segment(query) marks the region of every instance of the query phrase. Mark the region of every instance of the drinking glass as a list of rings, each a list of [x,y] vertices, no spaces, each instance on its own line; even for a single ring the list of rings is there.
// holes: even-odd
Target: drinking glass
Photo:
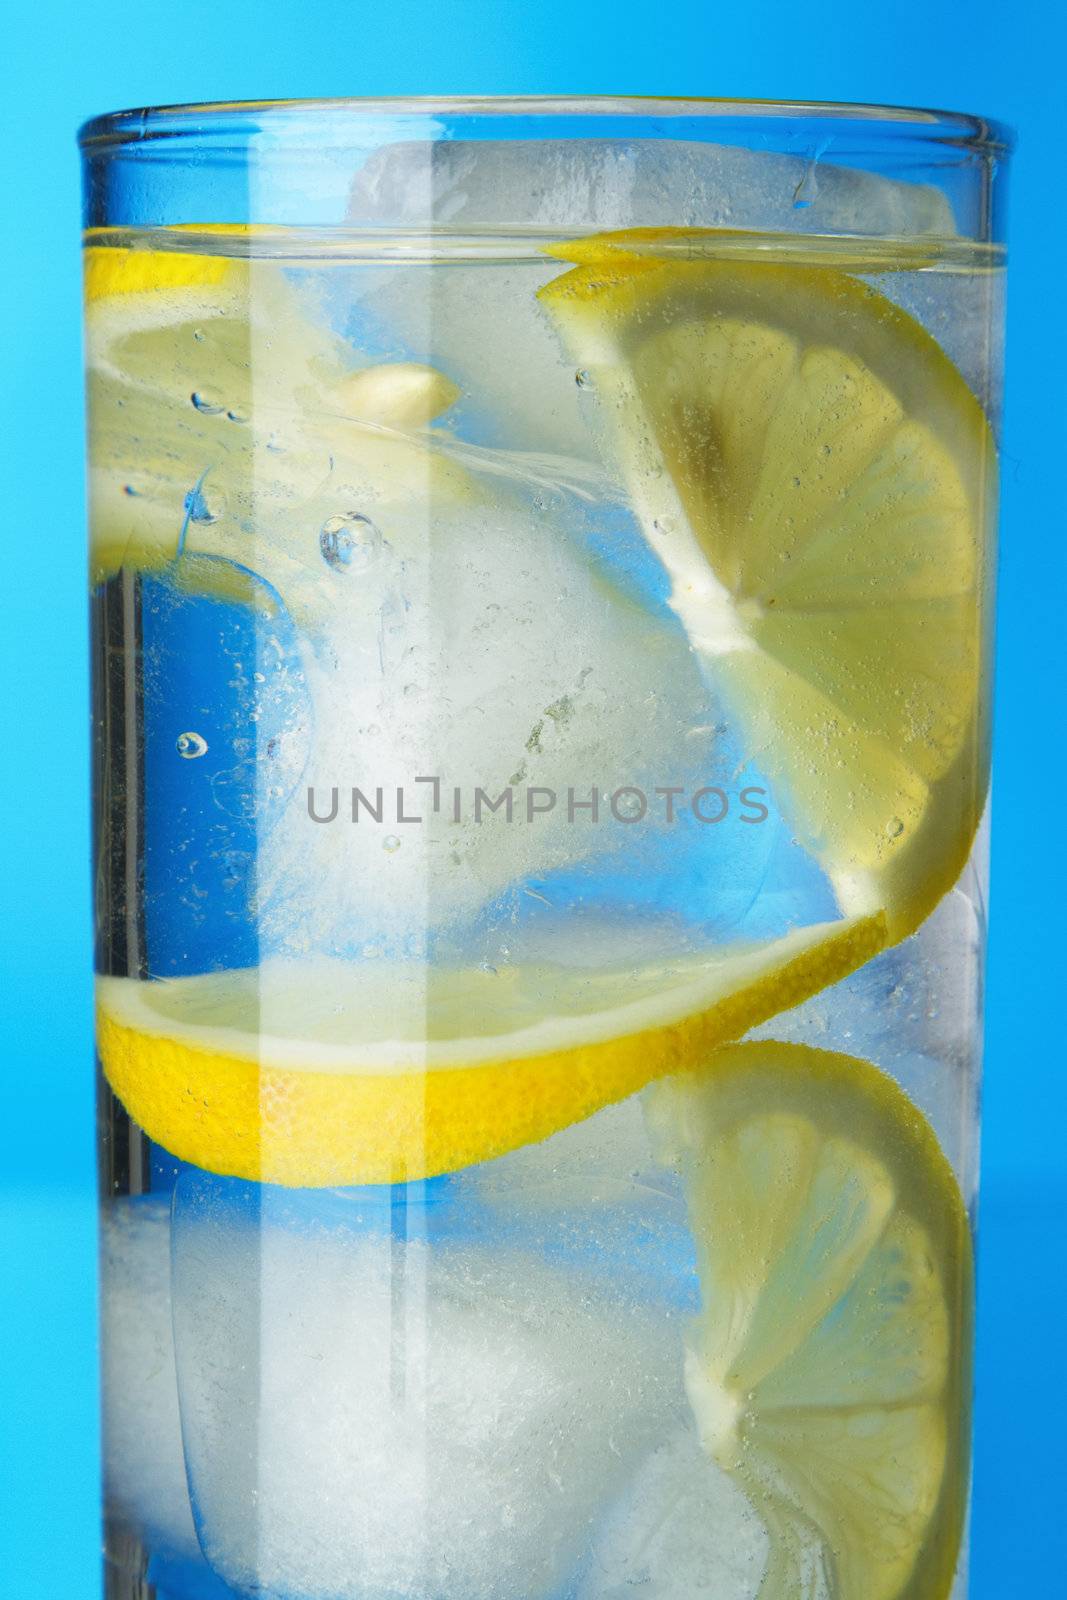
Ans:
[[[966,1583],[973,1277],[1006,131],[976,116],[864,106],[596,98],[270,102],[124,111],[83,128],[94,726],[105,1582],[110,1600],[621,1600],[961,1600]]]

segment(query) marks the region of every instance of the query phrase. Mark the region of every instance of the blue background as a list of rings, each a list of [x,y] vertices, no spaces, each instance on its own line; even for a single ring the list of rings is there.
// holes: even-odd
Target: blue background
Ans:
[[[2,1075],[0,1159],[0,1594],[16,1600],[95,1600],[98,1595],[92,1131],[89,964],[86,642],[79,323],[77,124],[92,112],[139,104],[211,98],[416,93],[619,92],[839,99],[943,105],[1002,117],[1019,130],[1011,209],[1012,265],[998,683],[992,947],[989,998],[974,1555],[974,1600],[1054,1594],[1062,1583],[1064,1257],[1060,1229],[1067,1186],[1062,1048],[1063,773],[1060,708],[1063,658],[1065,403],[1065,163],[1061,126],[1063,40],[1053,0],[924,0],[874,7],[865,0],[673,0],[669,7],[621,0],[299,0],[183,0],[182,4],[40,1],[21,5],[5,23],[2,251],[2,501],[0,762]]]

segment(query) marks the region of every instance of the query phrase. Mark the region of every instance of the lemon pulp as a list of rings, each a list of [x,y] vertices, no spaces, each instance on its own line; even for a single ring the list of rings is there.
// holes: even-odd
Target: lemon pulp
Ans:
[[[662,1139],[685,1175],[704,1306],[687,1342],[686,1381],[703,1442],[720,1466],[737,1476],[767,1525],[772,1547],[760,1600],[822,1595],[848,1600],[942,1600],[952,1586],[963,1519],[968,1448],[972,1269],[969,1225],[955,1178],[926,1120],[893,1081],[865,1061],[795,1045],[752,1043],[723,1048],[702,1071],[682,1075],[654,1087],[654,1114]]]
[[[749,756],[767,772],[797,832],[825,865],[843,907],[852,913],[884,907],[894,941],[914,931],[960,874],[980,819],[987,789],[987,713],[982,687],[988,653],[989,529],[995,505],[995,450],[978,401],[928,333],[881,294],[839,269],[706,259],[656,260],[653,245],[687,237],[669,232],[612,236],[560,246],[557,253],[581,264],[539,291],[579,365],[589,374],[608,451],[617,459],[638,515],[672,582],[672,603],[737,720]]]

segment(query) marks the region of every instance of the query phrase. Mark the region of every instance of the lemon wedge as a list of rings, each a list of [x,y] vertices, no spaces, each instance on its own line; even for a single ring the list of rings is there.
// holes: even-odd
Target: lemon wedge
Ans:
[[[579,241],[554,252],[581,264],[539,291],[596,398],[607,450],[618,462],[642,526],[672,580],[672,602],[737,723],[748,756],[765,770],[796,833],[822,862],[847,913],[885,909],[894,942],[915,930],[962,871],[985,803],[988,763],[987,669],[996,450],[983,411],[957,371],[923,327],[872,288],[836,268],[698,258],[711,236],[657,235],[675,251],[689,238],[692,259],[658,260],[649,234]]]
[[[759,1599],[944,1600],[952,1586],[965,1508],[968,1459],[972,1266],[970,1231],[957,1183],[929,1124],[893,1081],[864,1061],[795,1045],[752,1043],[725,1048],[704,1069],[654,1086],[652,1114],[662,1140],[684,1172],[705,1306],[687,1340],[686,1383],[703,1443],[718,1465],[736,1477],[765,1521],[772,1548]]]
[[[608,969],[525,965],[495,970],[365,962],[266,961],[258,967],[155,982],[106,977],[98,980],[98,1046],[106,1076],[131,1116],[159,1145],[199,1167],[242,1178],[305,1187],[415,1180],[480,1162],[545,1137],[693,1061],[863,964],[885,941],[884,919],[874,917],[801,929],[767,945]]]

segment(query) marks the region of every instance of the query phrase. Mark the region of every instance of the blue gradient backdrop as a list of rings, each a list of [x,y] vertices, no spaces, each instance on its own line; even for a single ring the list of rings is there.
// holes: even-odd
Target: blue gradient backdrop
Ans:
[[[974,1600],[1006,1600],[1061,1592],[1063,1215],[1067,1194],[1062,1057],[1063,754],[1059,745],[1065,563],[1061,488],[1067,457],[1064,399],[1064,152],[1056,122],[1062,8],[1050,0],[921,0],[873,7],[864,0],[674,0],[668,7],[628,0],[389,0],[183,0],[21,2],[5,22],[3,175],[2,428],[0,791],[3,913],[0,925],[0,1595],[16,1600],[95,1600],[98,1593],[89,960],[86,645],[84,581],[76,125],[90,113],[118,107],[195,99],[448,92],[615,92],[841,99],[941,105],[996,115],[1019,129],[1010,233],[1013,247],[998,684],[992,964],[990,969],[974,1552]]]

